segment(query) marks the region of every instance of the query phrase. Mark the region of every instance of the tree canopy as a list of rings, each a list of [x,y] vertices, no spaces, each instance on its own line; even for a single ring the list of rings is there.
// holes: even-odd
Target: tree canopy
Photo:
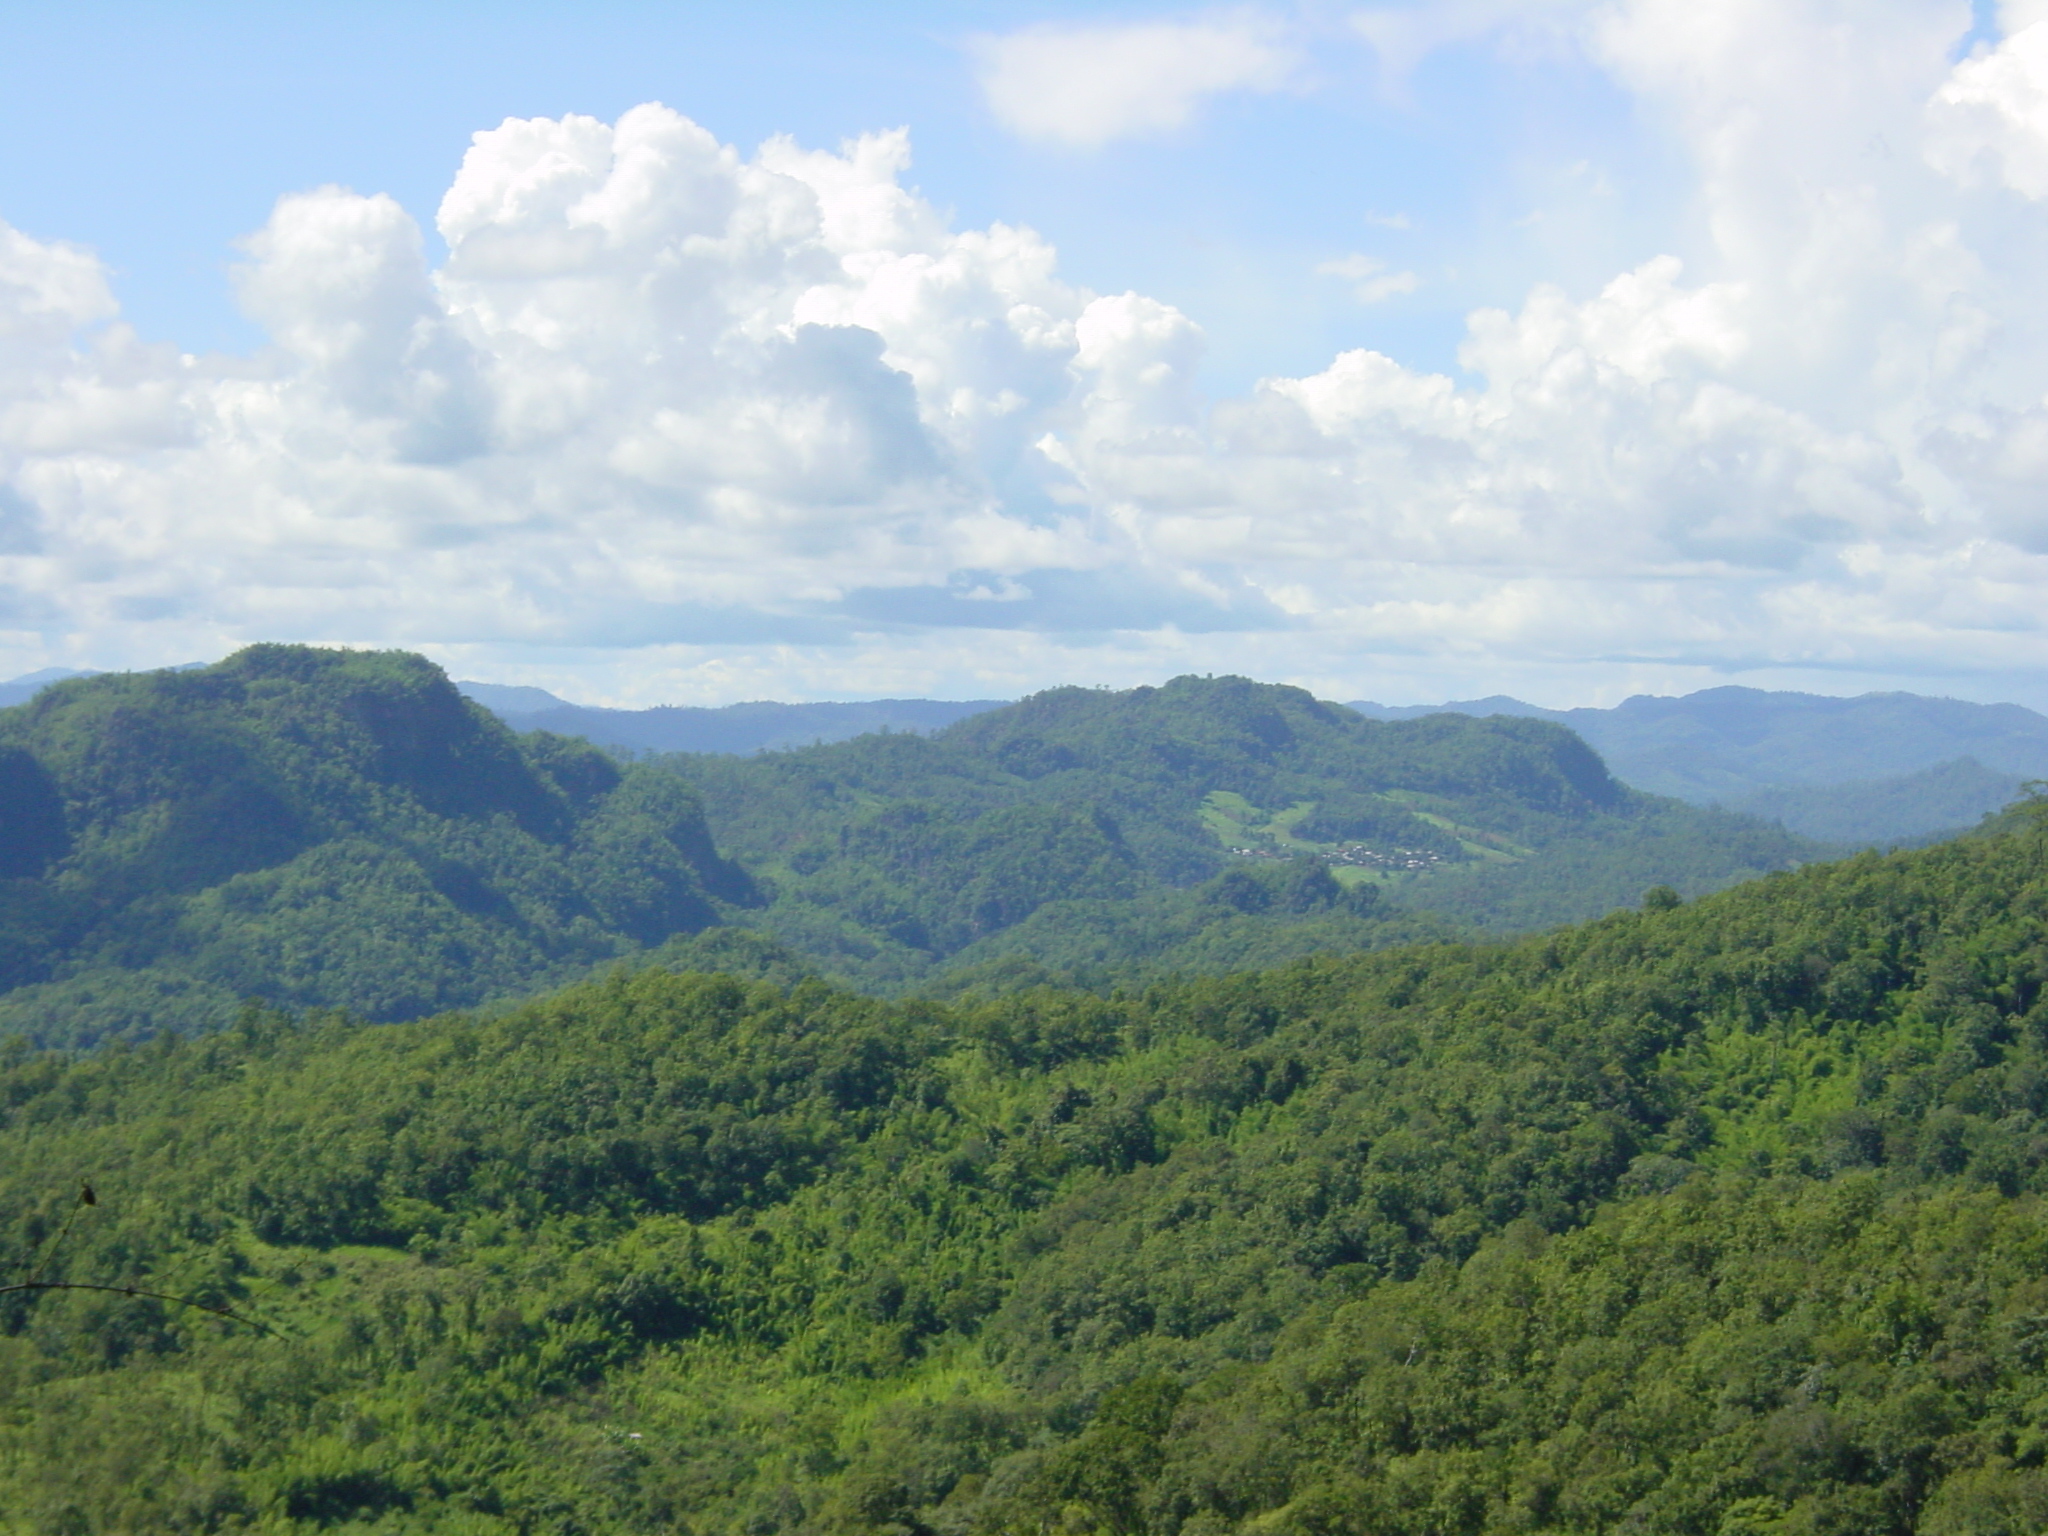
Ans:
[[[282,1340],[145,1298],[82,1292],[0,1296],[0,1508],[22,1531],[229,1530],[1286,1533],[2027,1532],[2048,1513],[2048,826],[2030,809],[1981,838],[1804,869],[1514,942],[1419,945],[1102,994],[1044,988],[945,1004],[643,966],[513,1009],[385,1026],[253,1010],[226,1032],[77,1054],[0,1047],[0,1267],[220,1300],[278,1329]],[[86,1176],[98,1200],[57,1243]]]
[[[51,1042],[88,1042],[113,1033],[220,1025],[252,994],[282,1005],[344,1007],[366,1019],[389,1020],[530,990],[586,972],[592,964],[714,923],[753,895],[745,874],[716,855],[691,788],[672,772],[621,764],[583,743],[539,733],[521,737],[459,695],[438,668],[415,655],[256,645],[208,668],[68,679],[0,715],[0,988],[0,1027]]]

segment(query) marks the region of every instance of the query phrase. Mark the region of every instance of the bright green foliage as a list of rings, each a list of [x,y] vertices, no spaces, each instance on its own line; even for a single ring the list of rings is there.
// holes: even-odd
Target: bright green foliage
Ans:
[[[1491,931],[1529,930],[1608,911],[1662,881],[1696,895],[1812,855],[1813,847],[1761,822],[1637,794],[1612,780],[1595,755],[1566,730],[1537,720],[1440,715],[1395,724],[1368,720],[1295,689],[1234,678],[1189,678],[1120,693],[1067,687],[968,718],[934,737],[884,735],[751,758],[701,756],[675,759],[700,786],[718,845],[761,877],[775,899],[758,923],[838,978],[881,990],[960,985],[953,972],[989,979],[994,961],[1029,974],[1130,979],[1270,962],[1328,947],[1365,948],[1416,938],[1418,909]],[[1329,910],[1250,909],[1189,891],[1248,861],[1228,851],[1243,840],[1271,859],[1374,853],[1342,872],[1381,883],[1387,901]],[[1403,873],[1410,855],[1431,867]]]
[[[1588,1229],[1548,1241],[1533,1225],[1511,1229],[1458,1268],[1443,1264],[1292,1327],[1259,1372],[1195,1387],[1143,1498],[1150,1528],[1222,1529],[1255,1514],[1261,1531],[1403,1536],[1444,1531],[1869,1532],[2036,1532],[2048,1525],[2048,1316],[2048,1223],[2038,1201],[1958,1188],[1889,1192],[1875,1174],[1852,1174],[1830,1183],[1762,1185],[1739,1177],[1694,1178],[1669,1195],[1612,1208]]]
[[[938,739],[891,734],[753,759],[698,757],[622,764],[582,743],[537,732],[517,737],[419,657],[259,645],[209,669],[73,679],[0,716],[0,1029],[52,1044],[224,1026],[248,998],[387,1021],[527,993],[722,923],[764,930],[740,970],[786,978],[810,969],[879,993],[995,991],[1051,981],[1099,989],[1472,932],[1529,929],[1614,908],[1661,881],[1694,895],[1793,861],[1804,845],[1763,824],[1630,793],[1568,732],[1538,721],[1441,716],[1389,726],[1285,688],[1198,677],[1122,694],[1067,688],[962,721]],[[692,779],[701,784],[726,862],[715,848]]]
[[[1270,967],[1309,955],[1359,952],[1422,939],[1454,937],[1461,928],[1429,913],[1410,913],[1398,907],[1370,883],[1344,885],[1317,859],[1297,858],[1284,861],[1243,861],[1191,890],[1157,889],[1126,899],[1065,899],[1046,903],[1013,927],[966,947],[919,990],[931,995],[1017,991],[1028,985],[1059,984],[1103,991],[1172,977]]]
[[[0,715],[0,987],[18,988],[0,1004],[0,1029],[56,1043],[226,1022],[249,994],[296,1006],[341,1006],[371,1020],[407,1017],[572,976],[603,960],[718,921],[721,903],[748,899],[746,879],[715,856],[693,792],[671,772],[620,766],[583,743],[537,734],[519,739],[418,656],[257,645],[207,669],[76,678]]]
[[[223,1033],[79,1055],[0,1056],[0,1266],[223,1300],[281,1329],[276,1340],[163,1303],[75,1291],[0,1298],[0,1531],[339,1530],[506,1532],[1356,1532],[1384,1536],[1558,1532],[2026,1532],[2041,1528],[2048,1475],[2048,830],[2028,811],[1997,836],[1806,870],[1508,945],[1413,947],[1109,996],[1046,990],[951,1006],[642,968],[486,1019],[460,1015],[376,1028],[255,1013]]]

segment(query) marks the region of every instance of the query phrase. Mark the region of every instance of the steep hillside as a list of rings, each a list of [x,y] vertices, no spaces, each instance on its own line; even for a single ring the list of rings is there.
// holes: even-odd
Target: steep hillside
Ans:
[[[717,843],[755,872],[775,897],[759,923],[838,974],[871,986],[900,987],[928,979],[936,966],[997,966],[1023,957],[1056,971],[1138,974],[1272,962],[1314,949],[1364,947],[1418,935],[1417,911],[1496,930],[1538,927],[1604,912],[1663,882],[1691,895],[1811,856],[1813,848],[1763,823],[1644,796],[1619,785],[1581,740],[1547,722],[1443,716],[1392,724],[1368,721],[1299,690],[1233,678],[1189,678],[1124,692],[1066,688],[975,715],[930,738],[891,734],[746,759],[704,755],[675,760],[701,788]]]
[[[1998,835],[1798,871],[1511,945],[1412,948],[1106,998],[1047,991],[963,1009],[643,970],[506,1013],[369,1029],[251,1013],[234,1031],[77,1058],[0,1053],[0,1267],[91,1289],[0,1294],[0,1520],[9,1531],[647,1532],[1461,1536],[1530,1532],[2018,1534],[2048,1522],[2048,828],[2034,807]],[[229,1308],[258,1329],[122,1286]]]
[[[621,766],[585,744],[539,734],[519,739],[417,656],[258,645],[206,669],[94,676],[59,682],[0,716],[0,987],[0,1029],[47,1040],[87,1040],[124,1029],[195,1028],[226,1021],[250,994],[296,1006],[340,1006],[368,1019],[397,1019],[537,986],[603,959],[717,922],[720,903],[748,899],[746,877],[715,855],[693,793],[672,772]]]

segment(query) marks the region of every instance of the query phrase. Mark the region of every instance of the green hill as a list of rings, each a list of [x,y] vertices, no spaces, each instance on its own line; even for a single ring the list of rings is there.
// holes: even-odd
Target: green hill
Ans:
[[[257,645],[211,668],[76,678],[47,686],[29,703],[0,713],[0,988],[0,1028],[47,1041],[89,1041],[124,1029],[199,1028],[229,1021],[249,994],[292,1006],[341,1007],[372,1021],[408,1017],[564,980],[603,960],[719,921],[721,904],[751,899],[745,876],[715,855],[694,796],[671,772],[621,765],[583,743],[542,734],[517,737],[419,656]]]
[[[1823,785],[1790,785],[1758,791],[1732,803],[1731,808],[1783,825],[1798,834],[1843,845],[1895,846],[1972,826],[2020,796],[2026,781],[2021,775],[1996,771],[1966,757],[1894,778]]]
[[[1045,990],[961,1007],[642,969],[506,1012],[373,1028],[252,1013],[228,1032],[68,1057],[0,1047],[0,1263],[9,1273],[186,1295],[266,1323],[274,1337],[164,1300],[80,1289],[0,1295],[0,1531],[877,1532],[1355,1533],[1359,1536],[1489,1536],[1510,1532],[2025,1532],[2048,1517],[2048,825],[2023,811],[2000,834],[1803,870],[1509,944],[1416,946],[1108,997]]]
[[[1296,689],[1235,678],[1189,678],[1122,692],[1065,687],[971,717],[933,736],[881,735],[750,758],[705,755],[672,759],[700,788],[717,845],[756,874],[773,901],[755,921],[838,977],[891,990],[1028,969],[1113,979],[1270,963],[1315,950],[1354,949],[1467,927],[1513,932],[1594,916],[1666,883],[1692,895],[1815,855],[1817,847],[1756,820],[1640,794],[1619,785],[1578,737],[1544,721],[1442,715],[1394,724],[1367,720]]]
[[[1431,707],[1389,708],[1361,700],[1350,707],[1377,719],[1405,719],[1440,709],[1472,715],[1502,714],[1546,719],[1570,727],[1592,745],[1621,779],[1642,789],[1776,819],[1800,835],[1846,845],[1888,845],[1964,828],[2013,799],[2023,781],[2048,774],[2048,718],[2017,704],[1987,704],[1893,692],[1847,698],[1721,686],[1680,697],[1635,696],[1612,708],[1545,709],[1503,696]]]
[[[50,1044],[222,1026],[248,997],[386,1022],[567,983],[605,962],[650,951],[784,976],[811,969],[877,993],[1003,991],[1055,978],[1103,989],[1170,974],[1211,973],[1484,930],[1522,931],[1611,910],[1659,883],[1692,895],[1812,856],[1816,848],[1763,823],[1627,791],[1570,732],[1538,721],[1449,717],[1381,725],[1284,687],[1197,677],[1124,693],[1066,688],[970,717],[935,737],[891,733],[756,757],[675,756],[624,763],[569,737],[513,732],[420,657],[259,645],[211,667],[62,679],[0,716],[0,1029]]]
[[[874,699],[855,702],[784,703],[758,700],[717,707],[661,706],[639,709],[620,709],[570,704],[538,688],[458,681],[464,695],[488,707],[518,731],[538,729],[585,738],[598,745],[636,752],[746,753],[836,741],[878,731],[932,731],[1005,702],[993,700]]]

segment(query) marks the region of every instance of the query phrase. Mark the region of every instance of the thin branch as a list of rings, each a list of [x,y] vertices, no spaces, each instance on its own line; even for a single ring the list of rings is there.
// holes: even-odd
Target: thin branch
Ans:
[[[243,1316],[227,1308],[210,1305],[189,1297],[138,1288],[74,1282],[29,1281],[0,1287],[0,1295],[33,1291],[68,1290],[100,1292],[170,1302],[203,1311],[230,1321],[246,1325],[272,1337],[284,1337],[275,1330],[257,1320]]]
[[[82,1182],[81,1191],[64,1223],[54,1238],[47,1246],[29,1276],[27,1284],[32,1287],[38,1282],[83,1209],[98,1202],[89,1182]]]

